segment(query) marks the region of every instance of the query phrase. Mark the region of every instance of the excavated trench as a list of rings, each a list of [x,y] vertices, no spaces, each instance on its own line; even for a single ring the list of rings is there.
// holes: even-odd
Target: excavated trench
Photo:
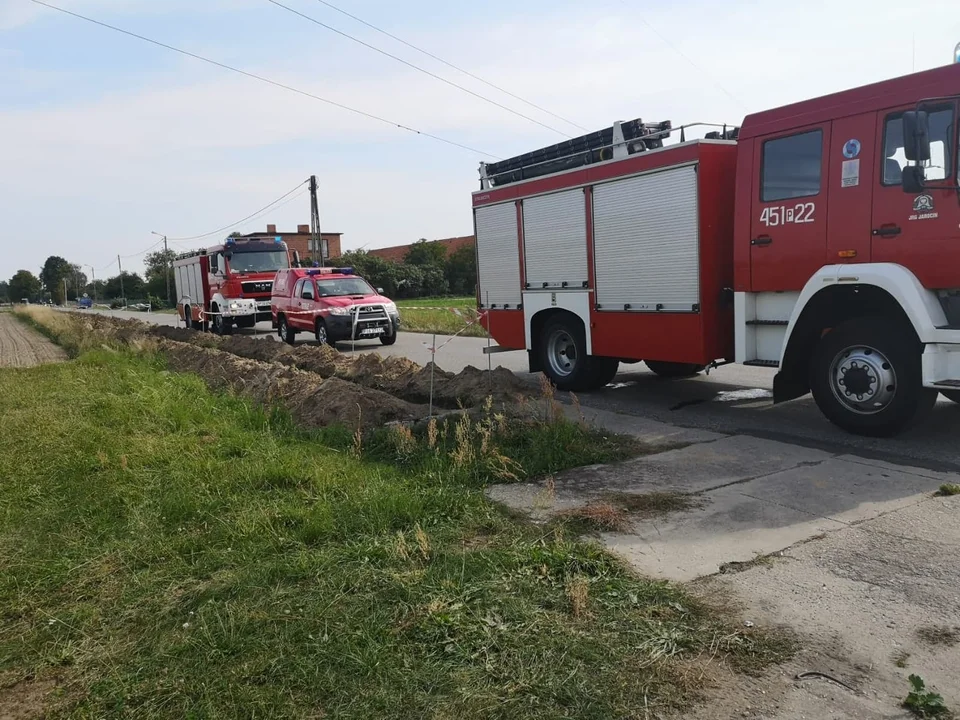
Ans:
[[[101,337],[104,343],[137,346],[152,341],[173,370],[197,374],[212,388],[236,392],[264,404],[279,404],[288,410],[299,424],[316,427],[341,422],[353,427],[371,428],[392,422],[411,421],[427,417],[430,392],[430,366],[421,366],[405,358],[381,356],[377,354],[345,355],[328,346],[282,344],[274,341],[241,336],[220,337],[182,329],[96,315],[75,316],[83,331]],[[483,404],[489,396],[496,404],[512,404],[530,392],[528,386],[503,367],[489,372],[470,367],[456,374],[434,368],[434,405],[442,409],[471,408]]]

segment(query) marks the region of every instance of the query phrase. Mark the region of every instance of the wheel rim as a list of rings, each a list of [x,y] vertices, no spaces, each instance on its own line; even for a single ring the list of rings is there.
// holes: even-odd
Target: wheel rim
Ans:
[[[858,414],[869,415],[879,413],[888,407],[895,397],[897,389],[897,376],[892,364],[880,351],[868,346],[854,346],[845,349],[836,355],[830,369],[830,382],[832,391],[839,402],[848,409]]]
[[[218,310],[215,310],[213,321],[214,328],[216,332],[220,332],[222,329],[222,316],[220,315]]]
[[[320,324],[317,328],[316,333],[317,339],[319,343],[323,344],[327,344],[327,332],[324,325]]]
[[[286,321],[281,321],[278,329],[278,333],[281,338],[285,338],[287,331]]]
[[[567,331],[560,329],[550,335],[547,345],[547,359],[553,373],[558,376],[566,377],[573,373],[576,367],[578,358],[576,344],[572,336]]]

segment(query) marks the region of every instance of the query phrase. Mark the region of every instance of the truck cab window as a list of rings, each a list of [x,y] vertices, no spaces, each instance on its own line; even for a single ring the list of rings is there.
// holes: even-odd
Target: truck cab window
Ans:
[[[799,134],[767,141],[763,146],[761,178],[761,201],[768,202],[819,195],[821,185],[821,174],[823,134],[820,129]]]
[[[930,153],[931,159],[925,166],[926,180],[943,180],[951,175],[952,169],[949,164],[951,158],[952,136],[954,128],[954,114],[952,106],[929,111]],[[900,185],[903,169],[909,164],[905,157],[904,148],[902,113],[898,112],[886,116],[884,132],[884,146],[882,176],[884,185]]]
[[[301,297],[303,285],[304,285],[304,279],[300,279],[295,286],[293,293],[293,297]]]
[[[209,257],[209,264],[210,272],[215,273],[219,272],[219,254],[214,254]]]
[[[312,282],[306,280],[302,286],[301,299],[314,300],[315,298]]]

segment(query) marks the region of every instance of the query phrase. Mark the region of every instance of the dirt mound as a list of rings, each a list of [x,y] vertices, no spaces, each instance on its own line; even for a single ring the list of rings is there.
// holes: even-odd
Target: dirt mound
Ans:
[[[277,404],[287,409],[299,424],[310,427],[319,427],[339,423],[366,428],[378,427],[390,422],[415,420],[427,415],[427,409],[401,400],[386,393],[335,378],[324,379],[318,375],[274,362],[263,362],[184,343],[166,340],[159,346],[171,369],[198,375],[213,389],[233,391],[265,405]]]
[[[102,333],[106,339],[130,345],[147,336],[186,343],[192,346],[220,350],[229,355],[259,362],[272,363],[313,373],[325,379],[337,378],[414,403],[427,403],[430,397],[431,379],[430,365],[422,366],[406,358],[368,353],[353,355],[341,354],[332,347],[303,344],[292,346],[269,339],[235,335],[224,338],[181,328],[149,325],[139,320],[124,320],[98,315],[83,316],[93,332]],[[491,373],[469,366],[456,375],[435,366],[433,376],[434,406],[451,409],[478,406],[489,396],[497,403],[511,403],[529,393],[529,387],[508,370],[499,367]]]

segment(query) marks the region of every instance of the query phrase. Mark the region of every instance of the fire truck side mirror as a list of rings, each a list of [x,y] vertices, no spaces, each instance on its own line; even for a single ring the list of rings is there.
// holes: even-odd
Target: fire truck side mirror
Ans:
[[[293,250],[293,266],[298,268],[301,267],[301,261],[299,253],[297,250]]]
[[[902,172],[902,176],[901,180],[903,191],[908,194],[920,194],[924,188],[925,174],[923,166],[917,165],[905,167]]]
[[[903,118],[904,153],[907,160],[920,163],[930,161],[929,117],[927,112],[918,110],[905,112]]]

